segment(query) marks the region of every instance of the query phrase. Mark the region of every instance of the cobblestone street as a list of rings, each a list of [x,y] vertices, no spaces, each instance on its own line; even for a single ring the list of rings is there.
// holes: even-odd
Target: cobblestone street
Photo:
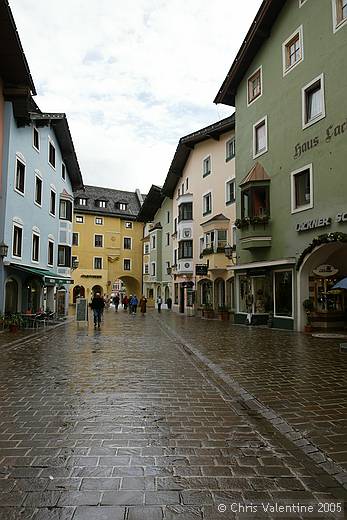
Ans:
[[[335,455],[346,451],[345,369],[347,355],[338,357],[335,345],[296,334],[235,326],[220,322],[208,322],[166,313],[148,313],[145,317],[109,310],[100,331],[69,324],[20,343],[1,346],[0,373],[0,519],[69,520],[180,520],[248,518],[344,518],[343,513],[318,512],[318,503],[343,503],[347,496],[343,472],[347,461]],[[314,504],[315,514],[280,514],[263,511],[261,504],[280,502]],[[340,474],[330,470],[321,451],[313,448],[316,443],[340,464]],[[245,513],[230,512],[231,503],[237,507],[251,503],[256,510]],[[266,417],[250,393],[274,412]],[[221,504],[226,506],[226,512],[217,512]],[[296,432],[287,429],[288,424],[297,428]]]

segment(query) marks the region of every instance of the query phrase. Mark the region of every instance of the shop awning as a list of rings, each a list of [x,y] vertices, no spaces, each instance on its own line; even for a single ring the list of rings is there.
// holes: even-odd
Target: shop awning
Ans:
[[[59,285],[72,284],[75,282],[70,278],[64,277],[51,271],[39,269],[30,266],[23,266],[18,264],[10,263],[10,267],[23,271],[31,275],[37,276],[43,279],[44,285]]]

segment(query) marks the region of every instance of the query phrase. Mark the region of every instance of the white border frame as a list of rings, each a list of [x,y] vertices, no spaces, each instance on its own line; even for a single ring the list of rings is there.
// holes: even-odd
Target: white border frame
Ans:
[[[266,115],[253,124],[253,132],[252,130],[253,138],[253,159],[255,159],[268,152],[268,116]],[[266,144],[265,149],[260,151],[256,154],[256,128],[259,127],[262,122],[266,123],[265,124],[265,128]]]
[[[80,225],[85,223],[84,215],[78,215],[76,214],[74,215],[75,219],[74,223],[77,224],[79,224]],[[78,218],[82,218],[82,222],[80,222],[76,221],[77,216]]]
[[[26,180],[27,174],[27,170],[26,161],[23,155],[18,153],[16,153],[15,167],[14,178],[14,183],[13,187],[14,191],[23,197],[25,197]],[[20,162],[23,166],[24,164],[24,185],[23,192],[17,189],[16,184],[17,186],[17,162]]]
[[[104,224],[104,217],[96,216],[95,215],[94,224],[98,226],[103,226]],[[101,220],[101,223],[97,223],[96,220],[99,219]],[[81,216],[80,214],[79,216]]]
[[[11,257],[15,259],[22,259],[23,252],[24,232],[24,228],[23,224],[17,221],[18,220],[13,220],[12,223],[12,238]],[[14,227],[16,227],[22,230],[21,247],[20,256],[14,255]]]
[[[210,153],[203,157],[202,162],[202,177],[203,179],[207,177],[212,174],[213,169],[212,168],[212,154]],[[204,172],[204,167],[205,161],[209,158],[210,160],[210,173],[206,174]]]
[[[151,277],[156,277],[157,275],[156,263],[155,261],[151,261],[151,266],[150,273],[149,273]],[[154,264],[155,267],[154,272],[155,270],[154,274],[152,273],[153,269],[152,268]]]
[[[305,129],[311,126],[317,122],[325,118],[326,117],[325,96],[324,73],[322,73],[316,77],[301,89],[302,96],[302,105],[301,109],[302,113],[302,129]],[[306,92],[312,85],[320,80],[321,85],[322,97],[322,111],[321,115],[306,123]]]
[[[42,208],[43,196],[43,178],[40,171],[36,169],[34,172],[34,176],[35,180],[34,185],[34,203],[37,207]],[[41,204],[39,204],[36,200],[36,182],[38,178],[41,182]]]
[[[71,241],[71,246],[74,247],[79,247],[80,245],[80,232],[77,232],[73,230],[72,232]],[[78,239],[77,237],[77,243],[78,241],[77,245],[73,243],[73,236],[74,234],[77,235]]]
[[[157,235],[155,231],[154,233],[150,235],[150,251],[155,251],[157,248]],[[154,248],[152,244],[153,244],[153,236],[154,238],[154,244],[155,242]]]
[[[213,210],[213,190],[211,189],[206,192],[202,194],[202,216],[203,218],[207,216],[212,214]],[[205,207],[205,202],[204,204],[205,198],[206,196],[210,194],[211,196],[211,210],[207,213],[204,211]]]
[[[235,177],[231,177],[225,180],[225,206],[229,206],[232,204],[236,202],[236,181]],[[232,182],[234,183],[234,199],[233,201],[229,201],[227,200],[228,194],[228,188],[227,190],[228,185]]]
[[[246,85],[247,89],[247,107],[251,106],[257,100],[262,97],[263,91],[263,84],[262,69],[262,65],[258,66],[253,72],[253,73],[248,76]],[[260,72],[260,94],[258,95],[250,101],[249,100],[249,81],[259,70]]]
[[[235,135],[232,137],[228,138],[225,142],[225,162],[228,162],[235,158],[236,154],[236,137]],[[233,156],[229,157],[227,157],[227,147],[230,142],[234,142],[234,148],[235,152]]]
[[[273,312],[274,318],[293,320],[294,320],[295,309],[294,308],[295,303],[294,290],[295,286],[294,281],[294,273],[293,269],[288,269],[283,268],[283,269],[272,270],[273,280]],[[275,313],[276,307],[276,300],[275,279],[275,274],[280,272],[291,272],[292,280],[292,315],[290,316],[284,316],[278,315]]]
[[[314,208],[313,174],[313,164],[311,163],[295,170],[290,173],[291,181],[291,214],[298,213],[310,209]],[[310,188],[311,198],[310,203],[304,206],[298,207],[300,208],[295,208],[295,188],[294,179],[295,175],[302,172],[308,169],[310,173]]]
[[[282,44],[282,60],[283,78],[294,69],[301,63],[304,61],[304,50],[303,29],[303,25],[300,25]],[[299,39],[301,55],[301,58],[291,66],[287,68],[286,66],[287,48],[287,44],[299,33]]]
[[[55,171],[56,171],[57,159],[57,149],[55,143],[51,137],[49,135],[48,137],[48,144],[47,142],[48,148],[48,156],[47,158],[49,166]],[[49,159],[50,155],[49,153],[50,149],[50,144],[54,147],[55,153],[55,165],[52,164]]]
[[[31,262],[37,264],[41,263],[40,262],[41,252],[41,246],[40,233],[38,229],[38,232],[36,227],[34,231],[34,229],[32,230],[31,249]],[[36,261],[33,257],[34,247],[34,236],[38,237],[38,258]]]
[[[66,166],[64,162],[62,162],[61,165],[61,177],[64,182],[66,182],[67,170]],[[63,177],[63,169],[65,172],[65,177]]]
[[[133,229],[133,222],[131,221],[125,221],[125,224],[124,225],[126,229]],[[127,226],[127,224],[132,224],[129,226]]]
[[[53,217],[54,218],[56,218],[57,214],[57,191],[55,187],[56,186],[50,185],[50,189],[49,206],[49,215]],[[54,192],[55,194],[55,212],[54,215],[51,211],[51,193]]]
[[[332,0],[332,16],[333,28],[333,32],[334,34],[347,24],[347,18],[343,19],[340,23],[337,23],[337,11],[336,2],[339,0]]]
[[[94,270],[98,271],[103,270],[104,266],[104,260],[102,256],[93,256],[93,270]],[[95,267],[95,259],[98,259],[96,258],[101,259],[101,267],[100,269]]]
[[[127,236],[123,236],[123,250],[126,251],[131,251],[133,248],[133,242],[132,237]],[[125,248],[124,245],[124,241],[126,238],[130,240],[130,248]]]
[[[40,141],[41,141],[40,137],[40,133],[37,127],[35,126],[33,126],[32,139],[32,146],[35,150],[36,152],[40,153]],[[37,148],[34,143],[34,139],[35,131],[36,130],[38,134],[38,139],[39,147]]]
[[[94,233],[93,238],[93,247],[97,249],[103,249],[104,247],[104,234],[100,233]],[[96,246],[95,243],[95,237],[97,236],[102,236],[102,246]]]
[[[123,258],[123,271],[126,272],[131,272],[132,270],[132,262],[131,258]],[[129,269],[125,269],[125,261],[128,260],[130,264],[129,263],[130,267]]]
[[[55,240],[51,238],[48,238],[47,243],[47,266],[52,267],[54,266],[54,256]],[[51,263],[49,263],[49,244],[52,243],[53,245],[53,262]]]

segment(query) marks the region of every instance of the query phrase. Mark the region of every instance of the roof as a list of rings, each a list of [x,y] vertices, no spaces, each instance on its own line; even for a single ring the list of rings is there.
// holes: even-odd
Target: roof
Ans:
[[[286,0],[263,0],[263,1],[249,30],[223,83],[214,101],[216,103],[222,103],[228,105],[235,106],[235,100],[237,88],[263,43],[270,35],[272,26],[280,12],[286,3]]]
[[[240,186],[253,182],[259,182],[270,181],[271,179],[261,164],[257,162],[252,168],[240,184]]]
[[[220,221],[230,221],[230,219],[224,215],[225,214],[220,213],[209,219],[209,220],[202,223],[201,226],[204,226],[211,223],[211,222]]]
[[[132,192],[96,186],[85,185],[84,189],[74,191],[75,203],[74,208],[77,213],[86,213],[107,216],[116,216],[124,219],[135,220],[141,208],[141,204],[136,191]],[[97,207],[95,203],[99,200],[107,201],[107,207],[103,208]],[[79,197],[87,199],[86,206],[81,206],[76,202]],[[127,204],[127,210],[121,210],[115,206],[120,202]]]
[[[179,142],[168,172],[163,188],[163,193],[172,199],[173,193],[185,166],[191,151],[195,146],[197,144],[206,140],[211,139],[219,140],[219,136],[235,128],[235,114],[233,114],[226,118],[195,132],[181,138]]]
[[[157,185],[152,185],[146,197],[137,217],[137,220],[143,222],[149,222],[153,221],[154,216],[160,207],[165,197],[162,191],[161,187],[155,186]]]
[[[11,10],[9,5],[8,0],[0,0],[0,76],[4,82],[4,87],[17,87],[19,86],[29,88],[32,94],[36,96],[36,90],[29,68],[19,36]]]

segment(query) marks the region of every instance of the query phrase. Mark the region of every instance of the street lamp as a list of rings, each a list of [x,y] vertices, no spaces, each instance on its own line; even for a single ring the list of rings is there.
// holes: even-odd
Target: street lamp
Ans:
[[[235,246],[228,244],[227,244],[224,249],[224,253],[227,258],[231,260],[233,265],[237,264],[236,263]]]
[[[8,245],[4,243],[4,241],[3,240],[0,244],[0,255],[2,259],[7,256],[8,252]]]

